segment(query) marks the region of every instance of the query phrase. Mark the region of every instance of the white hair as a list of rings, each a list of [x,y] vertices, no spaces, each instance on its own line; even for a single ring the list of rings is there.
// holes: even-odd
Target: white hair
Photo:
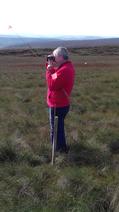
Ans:
[[[68,60],[69,56],[68,57],[68,52],[67,48],[63,47],[60,47],[56,48],[53,52],[54,57],[55,55],[60,56],[61,56],[65,59],[63,60]]]

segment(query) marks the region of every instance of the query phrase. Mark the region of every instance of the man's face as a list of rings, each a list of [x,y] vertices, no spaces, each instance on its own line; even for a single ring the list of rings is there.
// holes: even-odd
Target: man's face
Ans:
[[[64,60],[63,57],[56,54],[55,53],[54,51],[53,56],[55,57],[55,61],[57,64],[61,64]]]

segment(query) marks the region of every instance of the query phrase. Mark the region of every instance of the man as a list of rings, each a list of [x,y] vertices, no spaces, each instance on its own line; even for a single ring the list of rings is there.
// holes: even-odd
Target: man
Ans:
[[[54,50],[52,54],[47,57],[46,71],[46,75],[47,87],[48,87],[47,92],[47,102],[49,109],[50,125],[50,129],[51,141],[53,144],[54,128],[54,119],[55,115],[58,116],[57,136],[56,147],[56,151],[61,152],[67,153],[68,152],[68,148],[66,142],[64,126],[64,120],[66,116],[69,111],[70,105],[70,97],[71,93],[74,83],[74,77],[75,73],[74,68],[72,64],[69,60],[68,51],[66,48],[62,47],[58,47],[58,48]]]

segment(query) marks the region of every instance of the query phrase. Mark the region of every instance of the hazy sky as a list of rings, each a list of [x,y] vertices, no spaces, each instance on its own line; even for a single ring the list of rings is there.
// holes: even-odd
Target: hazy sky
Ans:
[[[89,35],[96,36],[94,35],[101,36],[115,36],[119,37],[119,1],[117,0],[0,0],[0,34],[11,34],[44,35]],[[9,24],[14,28],[8,29]]]

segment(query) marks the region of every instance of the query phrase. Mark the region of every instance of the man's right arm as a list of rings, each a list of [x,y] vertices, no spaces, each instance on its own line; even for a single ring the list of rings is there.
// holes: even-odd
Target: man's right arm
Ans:
[[[48,88],[52,91],[59,90],[63,88],[65,83],[66,83],[67,79],[66,73],[65,70],[59,69],[61,70],[59,70],[56,72],[52,73],[49,71],[47,71],[46,75],[47,85],[48,83]]]

